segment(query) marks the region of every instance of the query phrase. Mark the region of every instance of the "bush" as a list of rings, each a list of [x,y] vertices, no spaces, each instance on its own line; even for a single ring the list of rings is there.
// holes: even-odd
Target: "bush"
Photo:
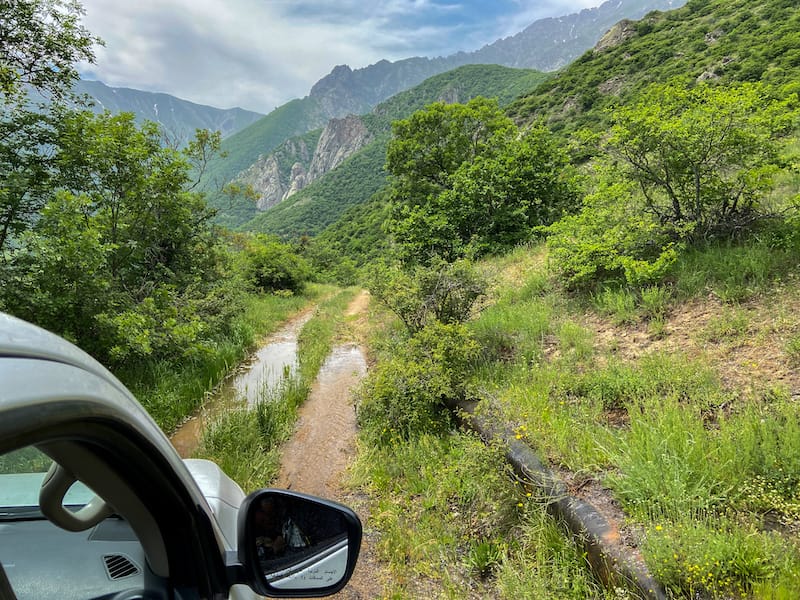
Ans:
[[[630,182],[620,181],[615,183],[603,182],[598,191],[585,199],[583,209],[577,214],[566,217],[547,228],[551,266],[562,281],[571,289],[590,289],[604,282],[615,282],[638,286],[658,282],[677,258],[682,245],[679,241],[683,232],[661,224],[644,210]]]
[[[302,290],[306,282],[310,278],[311,270],[307,261],[296,253],[290,245],[281,242],[277,239],[265,235],[257,234],[244,243],[244,269],[245,277],[256,291],[269,292],[280,290],[289,290],[296,293]]]
[[[427,266],[418,265],[404,269],[399,265],[377,264],[367,274],[367,286],[372,294],[400,318],[410,333],[417,333],[434,321],[448,324],[465,322],[469,319],[473,305],[485,292],[486,283],[469,260],[462,259],[450,264],[440,259]]]
[[[469,367],[477,356],[478,345],[463,324],[445,324],[434,321],[414,335],[403,348],[398,350],[391,359],[378,365],[370,374],[359,392],[358,413],[359,421],[368,438],[384,443],[396,438],[409,439],[421,433],[441,431],[450,426],[448,413],[442,410],[446,401],[462,399],[466,396],[465,387]]]

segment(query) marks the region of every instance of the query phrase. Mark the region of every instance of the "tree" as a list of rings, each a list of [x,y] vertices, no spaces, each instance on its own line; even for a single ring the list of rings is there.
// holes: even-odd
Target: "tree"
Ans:
[[[77,195],[84,195],[90,200],[86,219],[102,231],[103,241],[112,247],[106,262],[112,278],[137,299],[141,299],[155,283],[183,277],[191,279],[197,276],[202,279],[214,244],[209,226],[213,213],[200,195],[185,190],[191,185],[189,164],[184,154],[160,144],[160,128],[154,123],[146,123],[139,128],[132,113],[94,115],[87,111],[65,115],[56,141],[58,149],[55,160],[60,187]]]
[[[39,92],[59,97],[70,90],[72,83],[79,77],[75,65],[81,61],[94,62],[93,45],[103,43],[98,38],[94,37],[81,25],[80,20],[84,12],[80,4],[74,0],[0,0],[0,92],[6,97],[17,95],[23,85],[30,85]]]
[[[761,200],[781,165],[778,138],[789,130],[797,120],[797,97],[793,95],[782,100],[772,99],[762,85],[744,84],[728,87],[701,84],[690,87],[677,81],[651,86],[635,104],[619,107],[614,114],[614,124],[607,145],[611,155],[621,160],[628,176],[638,184],[646,200],[646,209],[662,221],[691,231],[690,237],[699,237],[721,233],[728,234],[751,223],[762,214]]]
[[[451,177],[462,164],[490,150],[515,134],[516,129],[511,120],[501,112],[496,101],[478,97],[465,104],[448,104],[437,102],[411,115],[408,119],[396,121],[392,124],[393,136],[387,150],[387,168],[394,177],[393,188],[395,199],[409,206],[424,204],[433,196],[451,187]]]
[[[399,246],[401,257],[407,262],[429,263],[437,256],[450,262],[464,256],[500,251],[528,239],[534,227],[548,224],[575,205],[577,198],[566,155],[543,126],[535,126],[522,136],[494,102],[479,98],[465,105],[434,104],[393,125],[394,135],[387,154],[387,167],[393,175],[391,193],[393,208],[389,228]]]
[[[181,359],[203,351],[204,345],[226,326],[237,305],[223,283],[225,258],[210,222],[212,214],[201,195],[190,191],[190,165],[184,153],[161,146],[159,127],[149,122],[138,128],[132,114],[95,115],[87,111],[64,113],[55,138],[51,184],[58,185],[30,227],[16,238],[13,249],[8,251],[0,297],[6,308],[15,314],[65,335],[108,363],[147,357]]]
[[[565,213],[574,209],[578,201],[575,179],[569,166],[566,152],[544,126],[534,126],[520,138],[512,140],[495,151],[476,157],[474,161],[463,163],[452,178],[452,188],[441,194],[440,204],[455,228],[457,238],[474,246],[478,254],[507,249],[527,240],[535,227],[550,224]]]
[[[52,150],[55,135],[51,120],[47,115],[27,110],[20,106],[11,104],[6,106],[0,119],[0,255],[5,260],[10,243],[29,227],[34,217],[42,208],[49,194]]]
[[[52,150],[55,143],[55,124],[59,119],[58,109],[33,109],[27,95],[27,86],[57,101],[69,94],[73,83],[79,77],[75,65],[79,61],[94,62],[93,44],[100,43],[79,22],[84,11],[78,3],[70,0],[0,0],[0,123],[0,256],[5,262],[11,243],[28,228],[49,198]]]

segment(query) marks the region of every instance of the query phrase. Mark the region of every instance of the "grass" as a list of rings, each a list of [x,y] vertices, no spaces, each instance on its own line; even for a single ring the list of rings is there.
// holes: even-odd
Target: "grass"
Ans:
[[[512,353],[493,366],[482,364],[479,373],[495,372],[484,395],[498,401],[517,430],[549,463],[603,480],[632,521],[647,532],[641,540],[649,567],[676,597],[790,597],[800,591],[800,514],[800,409],[778,385],[759,390],[739,390],[724,381],[702,354],[691,356],[679,348],[658,352],[638,350],[622,357],[626,329],[641,337],[641,322],[647,320],[652,339],[664,339],[667,320],[687,302],[711,297],[712,306],[722,305],[701,328],[684,332],[708,348],[718,348],[726,358],[739,346],[763,343],[785,332],[781,329],[766,331],[755,316],[761,303],[773,304],[777,293],[797,294],[797,284],[788,269],[791,253],[769,251],[763,241],[755,239],[742,246],[716,245],[690,253],[675,268],[670,281],[646,289],[605,288],[588,299],[547,299],[547,305],[559,307],[539,323],[540,330],[556,333],[559,353],[548,352],[546,335],[538,348],[528,347],[525,352],[543,359],[520,370],[504,366],[520,357]],[[515,320],[529,318],[530,304],[500,290],[498,303],[491,309],[506,316],[500,323],[487,310],[473,328],[484,332],[483,318],[494,324],[493,339],[513,338]],[[593,335],[581,326],[581,315],[587,308],[608,321],[620,337],[604,351],[594,344]],[[797,358],[794,334],[778,344],[789,362]],[[795,332],[796,320],[783,315],[786,327]]]
[[[525,248],[483,266],[498,273],[492,297],[469,327],[482,347],[467,387],[475,396],[497,403],[509,424],[551,465],[604,482],[622,508],[651,570],[674,597],[733,598],[795,598],[800,592],[800,405],[779,382],[742,376],[760,353],[759,364],[784,364],[788,372],[800,362],[800,321],[793,298],[800,297],[800,282],[793,272],[800,255],[791,235],[783,245],[765,234],[738,244],[712,244],[684,255],[664,282],[642,289],[604,288],[589,297],[563,295],[552,281],[539,247]],[[489,460],[481,467],[454,449],[465,443],[454,433],[436,440],[396,442],[387,450],[363,444],[356,481],[378,498],[377,525],[383,536],[382,552],[401,582],[394,597],[414,597],[411,581],[422,576],[436,579],[444,597],[474,594],[495,597],[626,597],[623,590],[597,590],[578,552],[535,500],[506,490],[506,484],[487,479],[485,494],[504,503],[487,530],[480,518],[491,499],[466,507],[447,494],[470,497],[460,478],[485,478],[503,467]],[[509,501],[523,504],[515,514],[505,510]],[[682,315],[686,307],[698,320]]]
[[[394,585],[387,597],[408,598],[430,593],[430,581],[434,582],[444,598],[484,597],[503,598],[607,598],[586,569],[582,551],[565,537],[562,526],[547,516],[543,507],[519,483],[508,476],[499,448],[488,447],[474,435],[454,432],[444,435],[423,435],[410,441],[381,446],[362,443],[351,480],[377,498],[372,525],[380,530],[379,556],[391,567]]]

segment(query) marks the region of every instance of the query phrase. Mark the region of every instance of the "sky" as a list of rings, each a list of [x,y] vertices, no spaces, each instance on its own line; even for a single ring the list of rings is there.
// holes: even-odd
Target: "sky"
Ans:
[[[171,94],[183,99],[220,108],[240,107],[266,114],[291,99],[307,96],[313,84],[341,63],[357,70],[383,59],[394,61],[414,56],[444,56],[460,51],[473,51],[500,38],[517,33],[539,18],[562,16],[601,4],[603,0],[138,0],[134,2],[115,0],[80,0],[86,12],[82,21],[92,34],[104,39],[105,46],[95,48],[96,63],[79,65],[82,78],[99,80],[109,85]]]

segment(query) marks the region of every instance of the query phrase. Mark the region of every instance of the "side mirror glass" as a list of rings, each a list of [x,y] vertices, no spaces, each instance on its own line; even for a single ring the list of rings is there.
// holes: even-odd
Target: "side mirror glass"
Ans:
[[[247,572],[247,582],[256,593],[276,597],[324,596],[338,592],[346,583],[352,574],[360,548],[362,529],[360,521],[353,511],[339,504],[298,493],[279,490],[263,490],[252,494],[244,502],[239,514],[239,560]]]

